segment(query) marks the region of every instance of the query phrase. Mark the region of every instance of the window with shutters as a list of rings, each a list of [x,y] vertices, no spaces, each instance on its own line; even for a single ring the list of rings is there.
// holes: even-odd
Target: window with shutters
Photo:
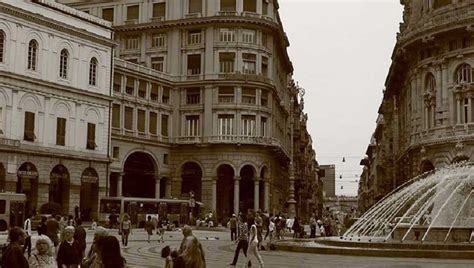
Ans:
[[[125,107],[125,109],[124,128],[131,131],[133,130],[133,125],[134,109],[131,107]]]
[[[262,55],[261,61],[262,59],[261,64],[261,74],[266,77],[268,77],[268,58],[263,56]]]
[[[232,87],[219,87],[218,92],[218,102],[221,103],[234,103],[234,88]]]
[[[151,86],[150,95],[150,99],[153,101],[158,102],[159,86],[160,85],[152,83]]]
[[[151,65],[152,69],[162,72],[163,72],[164,68],[164,57],[162,56],[158,57],[152,57],[151,60]]]
[[[157,48],[165,47],[166,39],[166,34],[162,33],[157,33],[159,34],[153,34],[152,37],[152,47]]]
[[[187,75],[197,75],[201,74],[201,55],[199,54],[195,54],[191,55],[188,55],[187,59],[188,61],[187,71]]]
[[[170,100],[170,89],[167,87],[163,87],[162,102],[162,103],[167,104],[169,104]]]
[[[139,48],[139,36],[129,36],[125,38],[125,49],[130,50],[135,50]]]
[[[1,29],[0,31],[0,63],[3,63],[5,59],[4,60],[5,50],[6,44],[5,46],[6,39],[5,34]]]
[[[243,10],[247,12],[254,12],[255,14],[256,10],[256,4],[257,0],[244,0],[243,3]]]
[[[67,119],[58,117],[57,119],[57,123],[56,140],[56,145],[60,145],[64,146],[65,145],[66,129],[66,120]]]
[[[220,11],[236,11],[236,0],[220,0]]]
[[[114,22],[114,9],[113,7],[111,8],[103,8],[102,11],[102,19],[106,20],[110,22]]]
[[[229,136],[234,134],[234,126],[233,124],[234,120],[234,116],[232,115],[219,115],[218,118],[218,126],[219,136]]]
[[[120,128],[121,126],[120,120],[121,114],[121,105],[117,104],[113,104],[112,113],[112,127],[115,128]]]
[[[189,0],[189,7],[188,12],[189,14],[202,13],[202,0]]]
[[[261,117],[260,128],[260,136],[265,137],[267,136],[267,118],[265,117]]]
[[[37,41],[33,39],[29,42],[28,51],[28,70],[36,71],[37,69],[38,51],[38,45]]]
[[[29,141],[33,141],[36,139],[35,132],[35,113],[31,112],[25,112],[24,131],[24,140]]]
[[[157,134],[157,113],[149,111],[149,133],[155,135]]]
[[[242,103],[247,104],[251,104],[255,105],[256,103],[256,90],[253,88],[242,88]]]
[[[146,111],[144,110],[138,109],[137,114],[137,128],[138,132],[143,133],[145,132],[145,123]]]
[[[161,135],[167,137],[169,135],[168,130],[168,124],[169,124],[168,122],[169,116],[164,114],[161,117]]]
[[[219,63],[220,73],[234,73],[235,59],[235,53],[219,53]]]
[[[134,5],[132,6],[128,6],[127,9],[127,20],[138,20],[139,18],[139,5]]]
[[[254,54],[244,53],[242,54],[243,60],[243,67],[242,72],[245,74],[255,74],[256,72],[256,55]]]
[[[96,139],[96,132],[95,134],[96,129],[96,125],[93,123],[88,123],[87,126],[87,141],[86,148],[90,150],[95,150],[97,147],[97,145],[95,141]]]
[[[244,136],[255,136],[256,132],[255,129],[255,116],[253,115],[242,115],[241,120],[241,134]]]
[[[189,115],[191,116],[186,116],[185,135],[185,136],[190,137],[198,136],[199,134],[199,115]]]
[[[97,86],[97,76],[98,62],[96,58],[94,57],[92,57],[90,61],[89,68],[89,85],[93,86]]]
[[[201,44],[202,42],[202,31],[200,30],[189,30],[187,36],[187,43],[188,45]]]
[[[162,3],[157,3],[153,4],[153,18],[158,18],[160,17],[165,18],[166,14],[166,3],[164,2]]]
[[[189,89],[186,89],[186,104],[200,104],[200,89],[198,88],[193,88]]]
[[[242,30],[242,41],[243,43],[254,44],[256,43],[256,31],[246,29],[248,30]]]
[[[235,31],[234,29],[222,28],[220,30],[220,42],[235,42]]]

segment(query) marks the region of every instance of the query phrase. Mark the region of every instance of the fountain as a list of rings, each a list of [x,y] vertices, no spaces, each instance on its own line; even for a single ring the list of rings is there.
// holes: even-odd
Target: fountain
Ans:
[[[406,182],[386,196],[365,213],[340,237],[325,237],[310,241],[299,241],[301,246],[307,248],[320,248],[319,253],[331,253],[331,248],[338,249],[336,254],[343,254],[342,252],[351,249],[358,254],[378,256],[393,256],[398,254],[404,257],[432,257],[455,258],[474,258],[474,244],[470,244],[474,239],[474,165],[466,163],[457,163],[418,176]],[[312,252],[306,249],[301,251]]]

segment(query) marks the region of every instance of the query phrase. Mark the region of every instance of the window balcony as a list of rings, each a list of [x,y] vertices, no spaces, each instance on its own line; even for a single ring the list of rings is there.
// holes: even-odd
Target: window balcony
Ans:
[[[237,16],[238,12],[237,14],[237,11],[218,11],[217,14],[217,16]]]
[[[189,144],[200,143],[202,142],[202,138],[199,136],[182,136],[177,138],[176,139],[176,143],[183,144]]]
[[[245,104],[255,105],[256,103],[256,99],[253,95],[252,97],[248,96],[242,96],[242,103]]]
[[[159,17],[154,17],[150,18],[150,21],[153,22],[161,22],[165,21],[165,17],[161,16]]]
[[[202,14],[200,13],[190,13],[188,14],[187,15],[186,13],[185,18],[198,18],[202,17]]]
[[[219,96],[218,98],[218,102],[221,103],[234,103],[234,96]]]
[[[126,25],[133,25],[138,23],[138,19],[131,19],[129,20],[125,20],[124,23]]]
[[[245,11],[241,13],[242,16],[247,17],[256,18],[260,18],[261,16],[257,13],[249,11]]]

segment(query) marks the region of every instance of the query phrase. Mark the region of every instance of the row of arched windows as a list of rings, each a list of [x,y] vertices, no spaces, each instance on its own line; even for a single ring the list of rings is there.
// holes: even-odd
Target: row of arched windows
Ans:
[[[464,63],[457,67],[457,68],[454,74],[453,80],[455,84],[471,83],[474,82],[473,77],[473,71],[470,65],[466,63]],[[428,73],[425,77],[425,81],[424,85],[425,87],[425,91],[436,91],[436,80],[433,74],[432,73]]]
[[[28,48],[27,69],[31,71],[38,71],[38,61],[39,47],[38,42],[33,38],[28,44]],[[59,66],[59,77],[63,79],[68,79],[69,66],[70,58],[70,52],[66,49],[62,49],[60,53]],[[98,72],[98,60],[94,57],[92,57],[89,63],[89,77],[88,81],[90,86],[97,86]],[[0,63],[3,63],[5,61],[6,47],[6,42],[5,33],[0,30]]]

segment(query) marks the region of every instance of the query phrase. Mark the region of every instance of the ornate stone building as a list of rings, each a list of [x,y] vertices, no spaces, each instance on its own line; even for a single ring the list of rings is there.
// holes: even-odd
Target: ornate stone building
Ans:
[[[294,200],[303,213],[316,209],[319,185],[314,151],[305,125],[307,117],[303,113],[303,105],[298,99],[298,91],[291,79],[293,67],[286,51],[289,44],[278,14],[278,2],[274,0],[202,0],[102,1],[98,2],[61,0],[72,7],[112,22],[116,44],[113,86],[111,156],[109,194],[113,196],[188,198],[191,191],[195,192],[195,198],[216,212],[218,220],[222,221],[232,213],[252,209],[261,209],[269,212],[282,211]],[[293,179],[294,188],[289,186],[291,151],[295,155]]]
[[[384,95],[379,111],[379,117],[372,141],[367,150],[367,157],[360,162],[365,166],[359,189],[361,203],[366,208],[395,188],[416,175],[450,163],[472,159],[474,151],[474,109],[473,104],[474,92],[472,67],[474,63],[473,36],[474,14],[474,5],[473,1],[449,0],[406,0],[401,2],[405,8],[396,45],[393,52],[392,63],[386,81]]]
[[[74,214],[74,206],[80,206],[86,211],[97,212],[99,196],[105,196],[109,158],[109,112],[112,58],[113,45],[111,23],[48,0],[26,1],[5,0],[0,2],[0,190],[25,193],[27,197],[27,211],[40,208],[42,204],[49,202],[61,203],[64,214]]]

